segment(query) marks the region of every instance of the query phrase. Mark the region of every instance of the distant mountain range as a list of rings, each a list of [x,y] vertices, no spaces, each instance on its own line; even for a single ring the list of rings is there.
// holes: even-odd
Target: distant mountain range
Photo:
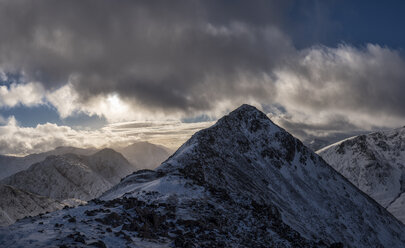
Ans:
[[[96,152],[96,149],[86,149],[71,147],[58,147],[55,149],[47,152],[35,154],[28,155],[23,157],[0,155],[0,180],[7,177],[12,175],[20,171],[28,169],[32,164],[37,163],[43,161],[47,157],[51,155],[61,155],[69,153],[80,155],[89,155]]]
[[[26,216],[30,216],[59,209],[65,206],[74,206],[99,196],[126,176],[142,168],[154,168],[169,156],[168,150],[163,147],[144,142],[134,144],[122,149],[131,160],[131,164],[119,153],[111,149],[104,149],[99,151],[95,149],[83,149],[71,147],[60,147],[48,152],[21,157],[5,156],[0,157],[0,167],[2,171],[2,176],[9,175],[0,181],[1,190],[0,195],[0,225],[6,225]],[[146,158],[150,157],[150,161]]]
[[[63,155],[69,153],[79,155],[90,155],[96,153],[99,149],[91,148],[86,149],[66,146],[62,146],[50,151],[41,153],[28,155],[23,157],[0,155],[0,180],[16,173],[20,171],[28,169],[33,164],[43,161],[47,157],[53,155]],[[125,147],[118,147],[114,149],[122,154],[132,164],[139,169],[153,169],[158,166],[174,152],[163,146],[152,144],[148,142],[137,142]]]
[[[331,165],[360,189],[372,197],[400,220],[405,223],[405,127],[398,129],[376,132],[366,135],[362,135],[350,138],[329,146],[316,152],[320,155]]]
[[[122,154],[129,162],[139,169],[154,169],[158,166],[170,156],[174,151],[170,150],[170,149],[163,146],[152,144],[148,142],[137,142],[123,148],[116,148],[116,150]]]
[[[197,132],[167,160],[155,170],[140,170],[124,179],[101,196],[86,205],[21,220],[6,228],[0,228],[0,243],[7,247],[21,246],[60,247],[84,247],[88,246],[109,247],[318,247],[405,247],[405,226],[371,198],[357,188],[321,158],[284,130],[273,123],[261,112],[249,105],[242,105],[211,127]]]
[[[137,168],[132,165],[120,154],[110,149],[104,149],[90,156],[71,154],[53,156],[48,156],[44,161],[34,164],[26,170],[17,173],[0,181],[1,184],[11,185],[16,188],[47,197],[58,200],[62,200],[72,198],[83,200],[89,200],[97,197],[117,183],[124,177],[134,172]]]

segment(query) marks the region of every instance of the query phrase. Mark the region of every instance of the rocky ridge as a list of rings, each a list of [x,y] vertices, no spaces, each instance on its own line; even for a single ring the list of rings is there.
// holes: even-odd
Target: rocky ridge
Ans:
[[[198,132],[157,169],[153,171],[147,170],[138,171],[127,177],[100,197],[87,205],[20,221],[6,229],[0,229],[0,242],[11,247],[28,244],[42,246],[84,247],[89,245],[123,247],[129,246],[150,247],[377,247],[403,247],[405,243],[405,226],[369,197],[359,190],[327,164],[324,160],[304,146],[301,142],[273,123],[261,112],[249,105],[242,106],[221,119],[212,127]]]

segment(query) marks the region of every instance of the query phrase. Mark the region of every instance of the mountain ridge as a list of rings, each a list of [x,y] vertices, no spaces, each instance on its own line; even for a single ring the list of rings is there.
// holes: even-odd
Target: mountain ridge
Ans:
[[[135,165],[139,169],[154,169],[158,166],[170,156],[173,152],[166,147],[160,145],[154,144],[147,142],[136,142],[124,147],[115,149],[122,154],[128,159],[128,161]]]
[[[0,195],[1,199],[7,199],[8,202],[0,201],[0,226],[5,226],[14,223],[18,219],[28,216],[34,216],[43,213],[57,210],[61,209],[66,205],[54,200],[15,188],[9,185],[0,184]]]
[[[321,158],[284,130],[273,123],[262,112],[251,106],[243,105],[221,119],[211,127],[196,133],[156,170],[144,170],[133,173],[88,205],[19,222],[5,230],[0,228],[0,240],[10,245],[17,244],[21,245],[30,243],[49,246],[62,245],[84,246],[91,244],[94,240],[107,246],[120,246],[191,247],[195,245],[201,247],[346,247],[402,247],[405,243],[405,226],[369,197],[356,188],[332,168]],[[39,221],[44,223],[42,234],[30,235]],[[55,224],[64,226],[54,231]],[[74,225],[66,220],[75,218]]]
[[[322,157],[346,177],[354,184],[386,208],[402,221],[405,222],[405,211],[402,210],[405,206],[405,128],[397,128],[397,129],[374,132],[369,134],[352,137],[317,151]]]
[[[21,171],[11,176],[1,180],[0,183],[11,185],[15,187],[29,192],[59,200],[73,198],[83,200],[89,200],[100,195],[115,184],[119,182],[122,178],[136,170],[122,155],[110,149],[103,149],[90,156],[80,155],[70,153],[62,155],[50,155],[43,161],[32,165],[27,170]]]
[[[21,157],[2,155],[0,155],[0,180],[12,175],[20,171],[28,169],[32,164],[37,163],[43,161],[47,157],[51,155],[62,155],[68,153],[73,153],[81,155],[90,155],[98,150],[91,148],[86,149],[84,148],[79,148],[68,146],[61,146],[46,152],[40,153],[36,153]]]

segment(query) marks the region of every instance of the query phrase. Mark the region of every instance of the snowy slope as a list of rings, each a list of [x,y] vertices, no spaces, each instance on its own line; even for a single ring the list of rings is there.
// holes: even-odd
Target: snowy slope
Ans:
[[[405,223],[405,127],[393,130],[376,132],[371,134],[358,136],[347,139],[322,149],[317,152],[321,156],[338,171],[351,181],[355,185],[373,198],[383,206],[387,208],[391,213]]]
[[[19,246],[56,246],[64,244],[69,246],[82,247],[92,244],[111,247],[209,247],[343,247],[405,247],[405,226],[369,197],[359,190],[291,135],[271,122],[263,113],[248,105],[242,106],[221,119],[213,126],[197,133],[172,156],[154,171],[146,170],[138,171],[127,177],[96,200],[85,206],[56,212],[40,217],[20,221],[6,229],[0,229],[0,242],[8,247]]]
[[[128,161],[139,169],[155,169],[173,153],[167,148],[159,145],[152,144],[148,142],[137,142],[123,148],[117,148],[116,150],[122,154]]]
[[[34,216],[43,213],[58,210],[64,207],[64,204],[48,198],[30,193],[20,190],[8,185],[0,185],[0,226],[8,225],[14,223],[18,219],[28,216]]]
[[[37,163],[43,161],[47,157],[51,155],[61,155],[65,154],[70,153],[81,155],[91,155],[97,151],[94,149],[86,149],[71,147],[57,147],[56,149],[43,153],[33,154],[23,157],[8,156],[4,155],[0,155],[0,180],[4,178],[12,175],[20,171],[28,169],[32,164]]]
[[[90,156],[70,154],[55,156],[49,156],[44,161],[34,164],[26,170],[17,173],[0,181],[1,183],[11,185],[22,190],[44,196],[59,200],[74,198],[84,200],[89,200],[98,196],[119,182],[122,178],[135,171],[135,168],[120,154],[110,149],[104,149]]]

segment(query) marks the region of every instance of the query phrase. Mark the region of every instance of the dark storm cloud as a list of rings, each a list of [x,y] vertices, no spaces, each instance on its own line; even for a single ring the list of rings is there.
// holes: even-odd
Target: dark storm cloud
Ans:
[[[322,133],[332,132],[336,129],[348,130],[354,127],[368,128],[397,125],[405,120],[405,63],[399,52],[383,46],[365,44],[361,47],[349,45],[330,47],[312,45],[335,31],[329,29],[339,25],[333,20],[328,19],[332,9],[326,4],[311,0],[299,5],[290,1],[199,1],[195,0],[171,1],[109,1],[103,0],[41,1],[0,1],[0,66],[2,70],[11,73],[24,72],[25,79],[41,82],[47,90],[53,90],[70,82],[80,96],[81,105],[86,105],[93,97],[116,92],[122,100],[134,104],[136,111],[144,109],[169,113],[183,113],[182,117],[193,115],[209,114],[220,108],[223,112],[244,102],[253,102],[266,105],[278,104],[291,116],[289,123],[306,123],[306,126],[295,125],[295,130],[313,134],[317,130]],[[297,50],[298,37],[310,46]],[[335,121],[342,116],[346,116],[344,122]],[[304,22],[294,17],[299,12]]]
[[[326,146],[347,138],[358,135],[368,133],[368,131],[365,131],[358,127],[352,124],[348,119],[343,116],[339,116],[337,115],[332,118],[326,122],[318,124],[311,124],[304,122],[297,122],[289,118],[275,118],[278,124],[298,138],[306,145],[312,149],[312,150],[316,151]]]
[[[264,99],[272,94],[272,84],[246,87],[246,82],[241,82],[241,76],[249,74],[255,77],[263,72],[268,72],[286,55],[293,51],[288,39],[278,28],[284,4],[265,1],[257,1],[253,4],[243,1],[87,1],[18,1],[2,1],[0,6],[0,27],[2,31],[0,42],[1,65],[6,70],[23,70],[28,79],[40,81],[48,88],[58,87],[70,80],[84,99],[99,94],[103,94],[115,91],[126,99],[151,108],[194,110],[213,108],[216,101],[231,97],[244,99],[247,95]]]
[[[346,45],[341,45],[336,48],[318,46],[302,51],[295,61],[283,69],[287,71],[282,77],[283,82],[293,84],[293,89],[287,92],[283,92],[292,104],[298,104],[313,111],[343,111],[350,113],[356,111],[360,114],[366,114],[371,115],[375,114],[405,117],[405,99],[402,95],[405,91],[405,62],[398,51],[376,45],[369,44],[364,47],[356,48]]]
[[[334,118],[328,121],[328,123],[312,124],[305,123],[301,122],[294,122],[293,120],[287,119],[281,119],[279,122],[284,128],[292,131],[293,133],[304,134],[304,132],[323,132],[327,133],[335,131],[340,130],[348,131],[357,129],[356,128],[356,126],[355,126],[348,121],[344,116],[335,116]]]

